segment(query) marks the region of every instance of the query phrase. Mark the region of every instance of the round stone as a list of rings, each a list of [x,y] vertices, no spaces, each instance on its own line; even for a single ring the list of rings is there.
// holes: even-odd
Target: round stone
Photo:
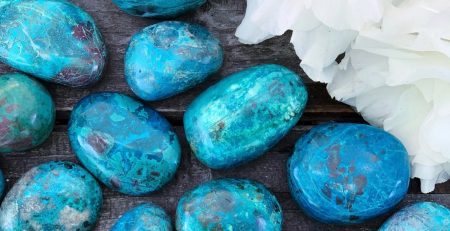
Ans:
[[[110,231],[122,231],[126,230],[131,231],[173,231],[171,220],[168,214],[160,207],[150,203],[144,203],[126,212],[115,224]]]
[[[49,92],[37,81],[19,73],[5,74],[0,76],[0,153],[23,151],[33,148],[43,143],[48,137],[53,129],[55,121],[55,106]]]
[[[173,178],[180,162],[181,154],[181,148],[176,134],[166,119],[157,112],[130,97],[117,93],[102,92],[92,94],[82,99],[74,108],[69,123],[69,136],[71,147],[83,165],[95,176],[109,188],[130,195],[140,195],[149,193],[159,189]]]
[[[114,3],[121,9],[127,13],[136,16],[144,17],[161,18],[166,18],[175,17],[180,15],[186,12],[196,9],[204,4],[206,0],[148,0],[138,0],[140,1],[132,0],[113,0],[113,4]]]
[[[125,76],[128,84],[136,95],[142,99],[151,101],[164,99],[175,95],[185,91],[204,81],[209,76],[219,70],[222,64],[223,58],[223,52],[218,40],[203,27],[199,25],[173,21],[167,21],[152,25],[144,29],[133,36],[126,52],[125,61]]]
[[[358,124],[330,123],[314,127],[305,135],[299,139],[295,147],[295,152],[288,162],[288,178],[292,195],[306,214],[322,222],[344,224],[359,223],[378,216],[394,208],[406,195],[409,184],[409,174],[410,170],[407,151],[398,139],[380,129],[366,125]]]

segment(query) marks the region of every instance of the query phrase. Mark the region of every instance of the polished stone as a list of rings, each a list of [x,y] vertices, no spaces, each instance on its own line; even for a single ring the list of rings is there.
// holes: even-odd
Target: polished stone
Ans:
[[[51,133],[53,129],[55,121],[55,106],[49,92],[37,81],[23,74],[15,73],[0,75],[0,153],[14,152],[27,150],[35,147],[43,143]]]
[[[358,124],[331,123],[313,127],[310,132],[299,139],[295,147],[295,152],[288,162],[288,176],[291,193],[306,214],[322,222],[344,224],[359,223],[378,216],[394,208],[406,195],[409,183],[409,163],[407,151],[398,139],[380,129],[366,125]]]
[[[126,212],[114,225],[110,231],[173,231],[171,220],[168,214],[160,207],[150,203],[144,203]]]
[[[264,230],[277,231],[281,231],[282,227],[282,214],[281,207],[276,198],[264,185],[250,180],[242,179],[220,179],[207,182],[184,194],[178,203],[176,214],[176,229],[179,231],[194,231],[232,230],[255,231]]]
[[[92,94],[82,99],[74,108],[69,123],[69,136],[71,147],[83,165],[104,184],[110,188],[129,195],[140,195],[150,193],[160,188],[173,178],[180,162],[181,150],[178,138],[173,129],[166,119],[157,112],[130,97],[117,93],[102,92]]]
[[[234,167],[248,162],[262,155],[272,147],[279,142],[299,120],[303,112],[308,98],[306,89],[299,76],[285,67],[273,64],[256,66],[234,74],[224,79],[211,87],[198,96],[188,108],[184,116],[184,122],[186,137],[196,157],[204,164],[213,169],[221,169]]]
[[[127,13],[136,16],[144,17],[161,18],[166,18],[175,17],[180,15],[186,12],[196,9],[204,4],[207,0],[113,0],[114,3],[121,9]]]
[[[24,174],[8,193],[2,203],[0,211],[0,230],[5,231],[32,230],[44,230],[42,231],[58,230],[62,231],[77,230],[81,231],[88,230],[92,230],[99,215],[102,202],[102,195],[101,188],[92,176],[85,170],[79,166],[70,162],[49,162],[33,168]]]
[[[106,55],[106,49],[99,31],[90,15],[78,7],[65,0],[17,0],[4,5],[0,9],[0,61],[5,63],[21,71],[42,79],[48,81],[74,87],[90,85],[99,80],[105,63]]]
[[[136,95],[142,99],[147,100],[159,100],[167,98],[185,91],[204,81],[221,67],[223,59],[223,52],[218,40],[203,27],[198,25],[183,22],[167,21],[152,25],[144,29],[133,36],[128,47],[125,58],[125,76],[128,84]]]

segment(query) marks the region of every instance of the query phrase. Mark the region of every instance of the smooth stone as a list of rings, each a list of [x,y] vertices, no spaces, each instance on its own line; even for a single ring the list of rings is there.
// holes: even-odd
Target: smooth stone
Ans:
[[[299,120],[304,110],[308,97],[306,88],[297,74],[282,66],[270,64],[253,67],[234,74],[224,79],[211,87],[198,96],[188,108],[184,116],[184,124],[186,136],[192,150],[198,159],[209,168],[216,169],[232,168],[248,162],[262,155],[280,141]]]
[[[71,146],[80,161],[93,175],[110,188],[129,195],[141,195],[150,193],[159,189],[173,178],[180,162],[181,154],[181,149],[177,135],[167,120],[157,112],[130,97],[117,93],[104,92],[92,94],[82,99],[74,108],[69,123],[69,138]]]
[[[85,170],[76,164],[69,162],[49,162],[33,168],[24,174],[8,193],[2,203],[0,211],[0,230],[5,231],[28,230],[76,230],[81,231],[93,229],[100,212],[102,201],[102,195],[101,188],[93,177]]]
[[[106,49],[99,31],[90,15],[78,7],[65,0],[17,0],[0,7],[0,61],[12,67],[44,80],[73,87],[89,86],[99,80],[105,64],[106,54]]]
[[[167,231],[172,231],[173,229],[170,217],[162,208],[151,203],[144,203],[126,212],[113,226],[110,231]]]
[[[257,231],[262,230],[281,231],[282,227],[282,214],[281,207],[276,198],[264,185],[247,179],[220,179],[207,182],[184,194],[180,200],[176,212],[176,228],[178,231],[227,230],[234,230]]]
[[[410,171],[408,153],[398,139],[383,130],[363,124],[330,123],[313,127],[307,134],[300,138],[296,144],[294,153],[288,162],[288,177],[291,194],[306,214],[322,222],[328,223],[347,224],[360,223],[383,214],[396,206],[405,196],[408,191]]]
[[[442,205],[432,202],[418,202],[402,209],[387,220],[378,231],[425,231],[450,230],[450,209]]]
[[[37,81],[25,75],[17,73],[0,75],[0,153],[23,151],[33,148],[43,143],[49,136],[53,129],[55,121],[55,106],[51,96],[47,90]]]
[[[204,4],[206,0],[148,0],[138,0],[140,1],[132,0],[113,0],[113,4],[114,3],[122,10],[131,15],[143,17],[160,18],[166,18],[175,17],[180,15],[184,13],[198,8]]]
[[[133,36],[126,52],[125,61],[125,76],[128,84],[136,95],[142,99],[151,101],[164,99],[175,95],[185,91],[204,81],[212,74],[219,70],[223,61],[223,52],[218,40],[202,26],[183,22],[171,21],[167,21],[152,25],[144,29]]]

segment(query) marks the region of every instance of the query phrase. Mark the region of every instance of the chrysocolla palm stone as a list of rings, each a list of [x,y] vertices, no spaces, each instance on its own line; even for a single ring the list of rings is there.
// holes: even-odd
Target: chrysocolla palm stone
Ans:
[[[207,182],[184,194],[177,207],[176,216],[176,229],[179,231],[193,231],[234,230],[257,231],[263,230],[278,231],[282,230],[282,214],[281,207],[276,198],[264,185],[250,180],[242,179],[220,179]]]
[[[194,153],[201,162],[213,169],[220,169],[234,167],[250,161],[260,156],[276,144],[299,121],[307,101],[307,91],[300,78],[297,74],[282,66],[270,64],[253,67],[229,76],[207,90],[197,97],[187,110],[184,116],[184,123],[186,136]]]
[[[3,5],[0,9],[0,61],[5,63],[19,70],[45,80],[73,87],[77,87],[89,85],[99,80],[105,63],[106,55],[106,49],[99,32],[93,20],[85,11],[65,0],[17,0]]]
[[[361,124],[330,123],[314,127],[305,135],[299,139],[295,147],[295,152],[288,162],[288,176],[291,193],[305,213],[322,222],[344,224],[360,223],[389,211],[403,199],[407,192],[409,183],[409,164],[407,152],[399,140],[381,129]]]
[[[89,171],[108,187],[123,193],[133,195],[140,195],[149,193],[159,189],[173,177],[179,165],[181,156],[181,148],[176,134],[166,119],[157,112],[128,96],[116,93],[93,93],[84,98],[74,107],[69,124],[69,137],[71,145],[78,158]]]
[[[93,177],[85,170],[76,164],[69,162],[49,162],[33,168],[24,174],[8,193],[2,203],[0,211],[0,230],[5,231],[30,230],[58,230],[62,231],[77,230],[81,231],[86,230],[91,230],[95,225],[102,203],[102,195],[101,188]]]
[[[146,203],[138,206],[126,212],[116,223],[111,229],[110,231],[173,231],[171,220],[168,214],[160,207],[150,203]]]
[[[55,106],[49,93],[41,84],[25,75],[17,73],[5,74],[0,76],[0,153],[22,151],[30,149],[39,145],[45,141],[51,133],[55,122]]]
[[[184,13],[195,9],[203,5],[207,0],[113,0],[114,3],[121,9],[129,14],[136,16],[145,17],[164,18],[175,17],[180,15]]]
[[[441,230],[446,231],[450,230],[450,209],[442,205],[432,202],[419,202],[401,209],[400,211],[396,213],[385,222],[379,230],[380,231],[434,231]]]
[[[125,60],[125,76],[128,83],[134,93],[144,100],[159,100],[167,98],[187,90],[202,82],[214,72],[218,71],[222,64],[223,58],[223,52],[218,40],[211,35],[206,29],[198,25],[181,22],[171,21],[154,24],[144,29],[140,32],[133,36],[126,53]]]

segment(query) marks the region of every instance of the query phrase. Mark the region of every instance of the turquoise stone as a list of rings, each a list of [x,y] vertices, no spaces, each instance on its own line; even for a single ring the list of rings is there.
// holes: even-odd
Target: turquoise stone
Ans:
[[[115,224],[110,231],[173,231],[171,220],[168,214],[160,207],[150,203],[146,203],[138,206],[126,212]]]
[[[442,205],[432,202],[418,202],[402,209],[387,220],[378,231],[425,231],[450,230],[450,209]]]
[[[48,81],[74,87],[79,87],[89,85],[99,80],[105,63],[106,55],[106,49],[99,31],[90,15],[78,7],[65,0],[16,0],[9,3],[0,3],[0,61],[5,63],[21,71],[42,79]]]
[[[168,21],[155,24],[144,29],[133,36],[128,47],[125,58],[125,76],[128,83],[134,93],[142,99],[147,100],[159,100],[167,98],[185,91],[204,81],[209,76],[220,69],[223,59],[223,52],[218,40],[203,27],[199,25],[173,21]]]
[[[295,152],[288,162],[288,177],[291,194],[306,214],[322,222],[328,223],[347,224],[360,223],[383,214],[394,208],[405,196],[408,190],[410,173],[408,154],[404,147],[399,140],[381,129],[361,124],[329,123],[314,127],[296,143]]]
[[[281,207],[276,198],[264,185],[250,180],[242,179],[220,179],[207,182],[184,194],[180,200],[176,212],[176,229],[179,231],[200,231],[229,230],[258,231],[266,230],[275,231],[281,231],[282,227],[282,214]]]
[[[289,132],[292,127],[299,121],[307,102],[307,91],[299,76],[285,67],[271,64],[253,67],[229,76],[211,87],[198,96],[188,108],[184,116],[184,122],[186,137],[194,153],[201,162],[212,169],[219,169],[235,167],[248,162],[262,155],[272,147]]]
[[[181,156],[181,149],[177,135],[167,120],[157,112],[130,97],[117,93],[104,92],[92,94],[82,99],[74,108],[69,123],[69,137],[71,146],[80,161],[93,175],[110,188],[129,195],[140,195],[150,193],[160,188],[172,179],[179,165]]]
[[[196,9],[204,4],[207,0],[113,0],[113,4],[114,3],[121,9],[127,13],[136,16],[144,17],[163,18],[175,17],[180,15],[186,12]]]
[[[0,153],[14,152],[27,150],[35,147],[43,143],[52,132],[55,121],[55,106],[49,92],[37,81],[19,73],[8,74],[0,75]]]
[[[76,230],[81,231],[88,230],[92,230],[95,225],[102,203],[102,195],[101,188],[92,176],[85,170],[76,164],[69,162],[49,162],[33,168],[24,174],[8,193],[1,205],[0,212],[0,230],[5,231],[34,230],[51,231],[56,230],[63,231]]]

